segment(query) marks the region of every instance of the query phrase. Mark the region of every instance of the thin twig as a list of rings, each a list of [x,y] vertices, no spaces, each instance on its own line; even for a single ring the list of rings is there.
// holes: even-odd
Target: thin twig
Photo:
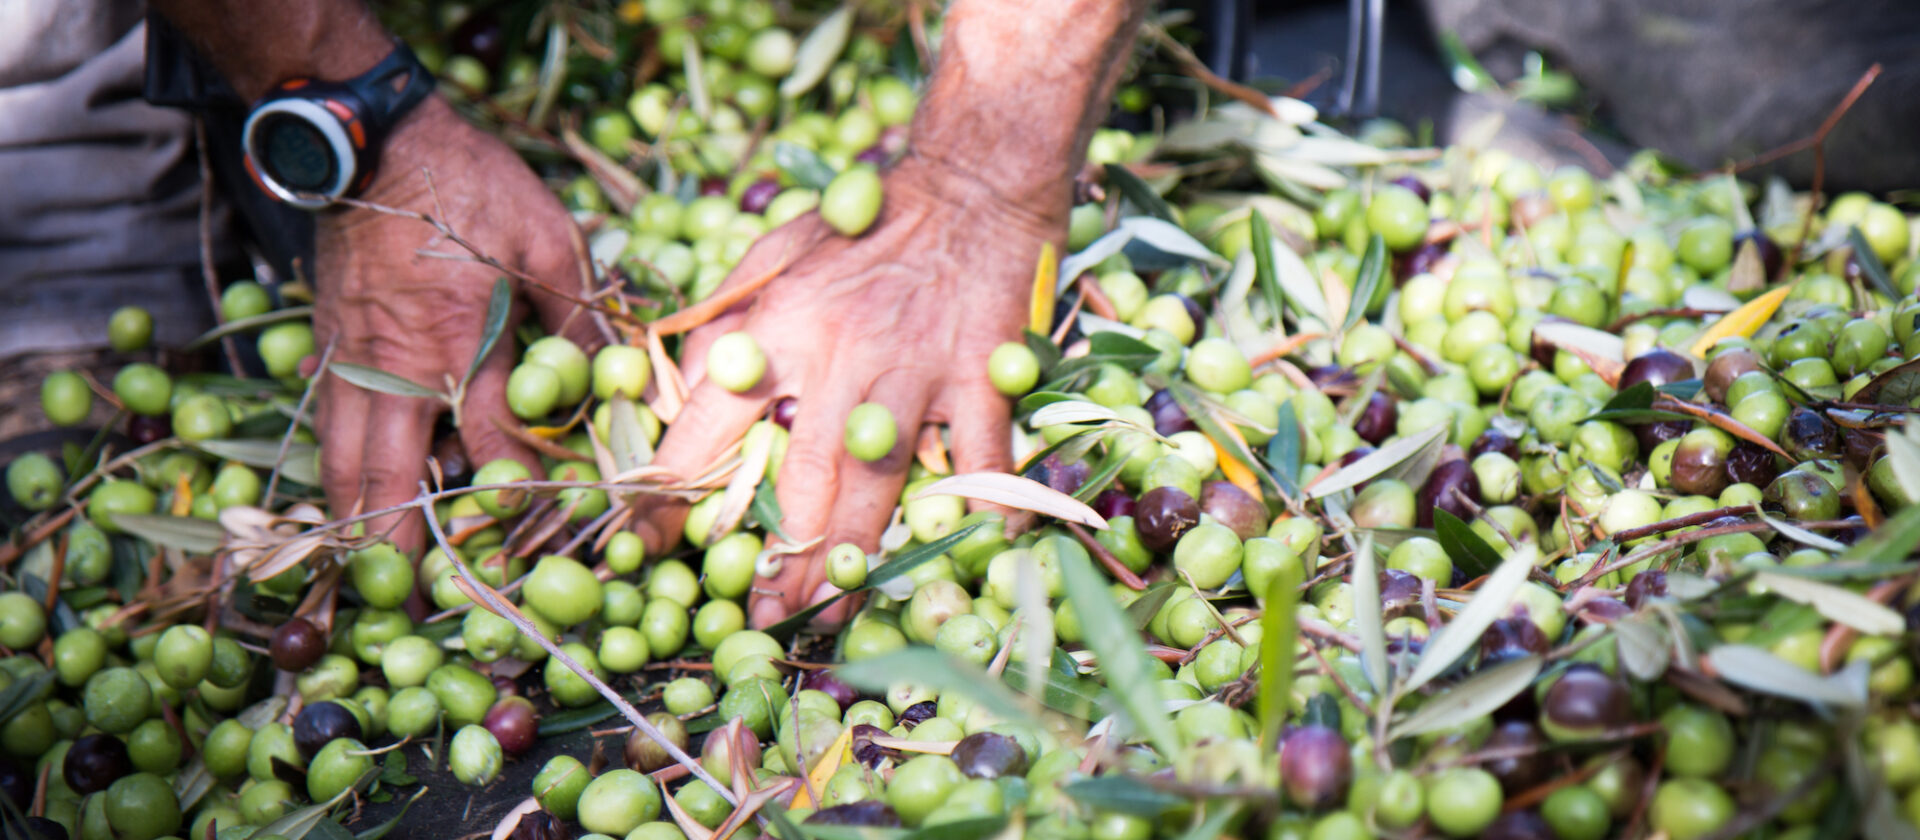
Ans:
[[[225,323],[218,278],[214,262],[211,227],[213,182],[213,175],[207,145],[204,119],[196,117],[194,121],[196,148],[201,180],[198,222],[201,271],[216,325]],[[237,378],[247,378],[234,340],[230,334],[221,337],[221,345],[232,373]]]
[[[320,382],[328,373],[330,361],[337,345],[338,335],[329,339],[314,375],[309,381],[282,438],[271,473],[262,497],[262,507],[270,507],[274,500],[278,482],[291,444],[300,426],[300,419],[305,416]]]

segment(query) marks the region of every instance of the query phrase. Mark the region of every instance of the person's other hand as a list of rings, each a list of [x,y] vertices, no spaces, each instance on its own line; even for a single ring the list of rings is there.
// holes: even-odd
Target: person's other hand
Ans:
[[[465,259],[469,254],[421,221],[361,208],[323,212],[316,225],[316,347],[337,341],[332,360],[374,367],[441,391],[465,374],[479,346],[497,270]],[[444,221],[451,230],[490,256],[577,299],[587,276],[578,233],[564,208],[514,152],[498,140],[467,124],[441,99],[432,96],[388,140],[375,181],[360,197],[367,202],[424,213]],[[443,401],[375,393],[328,374],[320,384],[317,428],[322,445],[322,482],[335,515],[374,510],[408,501],[419,493],[437,417],[449,408]],[[500,457],[515,458],[538,470],[538,458],[495,425],[517,422],[506,405],[505,384],[515,360],[511,325],[467,388],[459,439],[473,468]],[[532,306],[549,331],[563,331],[584,346],[592,334],[587,316],[570,301],[517,282],[513,324]],[[370,523],[369,534],[393,527],[393,541],[409,553],[420,548],[425,528],[418,515]],[[422,255],[422,249],[455,258]],[[431,195],[423,169],[432,174]]]
[[[776,577],[757,580],[748,613],[753,626],[765,627],[835,592],[825,577],[824,556],[833,545],[849,541],[872,553],[897,503],[922,425],[948,425],[956,473],[1010,468],[1010,402],[989,384],[986,359],[998,344],[1019,339],[1029,311],[1031,281],[1043,241],[1064,239],[1065,218],[1047,218],[1010,206],[977,182],[942,166],[909,158],[884,176],[885,202],[876,223],[860,238],[842,238],[811,212],[761,239],[736,268],[726,285],[745,283],[785,264],[782,274],[748,299],[689,335],[683,357],[693,396],[662,442],[657,463],[688,476],[713,462],[781,397],[795,397],[798,408],[777,486],[785,532],[800,542],[823,536],[808,552],[784,557]],[[706,349],[718,336],[736,329],[751,333],[770,363],[759,386],[737,395],[703,379]],[[897,423],[898,439],[888,456],[868,464],[844,452],[843,435],[848,411],[868,400],[888,407]],[[687,507],[683,502],[655,501],[638,528],[652,551],[672,545],[682,533]],[[831,624],[844,619],[838,604],[820,617]]]

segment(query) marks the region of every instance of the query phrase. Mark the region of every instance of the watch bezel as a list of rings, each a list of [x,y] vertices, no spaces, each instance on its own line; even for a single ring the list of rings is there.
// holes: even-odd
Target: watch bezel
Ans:
[[[250,113],[243,127],[243,147],[261,184],[278,200],[304,209],[315,210],[330,206],[349,191],[359,175],[359,157],[345,122],[319,101],[294,95],[264,101]],[[312,126],[324,139],[334,158],[334,178],[322,189],[296,191],[278,181],[257,147],[263,120],[277,116],[292,117]]]

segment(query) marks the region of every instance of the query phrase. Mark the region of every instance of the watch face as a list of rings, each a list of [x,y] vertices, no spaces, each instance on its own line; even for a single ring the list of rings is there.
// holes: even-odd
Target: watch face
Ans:
[[[315,126],[298,117],[283,113],[264,116],[256,132],[256,157],[270,178],[289,190],[297,192],[320,192],[326,190],[336,178],[337,162],[327,139]]]

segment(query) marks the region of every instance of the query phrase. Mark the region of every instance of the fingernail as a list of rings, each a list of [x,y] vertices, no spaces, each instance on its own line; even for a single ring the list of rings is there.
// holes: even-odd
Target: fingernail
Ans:
[[[822,583],[814,592],[809,602],[810,605],[815,604],[828,599],[840,593],[841,590],[830,583]]]
[[[770,598],[763,598],[752,605],[750,610],[752,626],[756,629],[763,629],[778,623],[786,618],[785,606],[777,600]]]

